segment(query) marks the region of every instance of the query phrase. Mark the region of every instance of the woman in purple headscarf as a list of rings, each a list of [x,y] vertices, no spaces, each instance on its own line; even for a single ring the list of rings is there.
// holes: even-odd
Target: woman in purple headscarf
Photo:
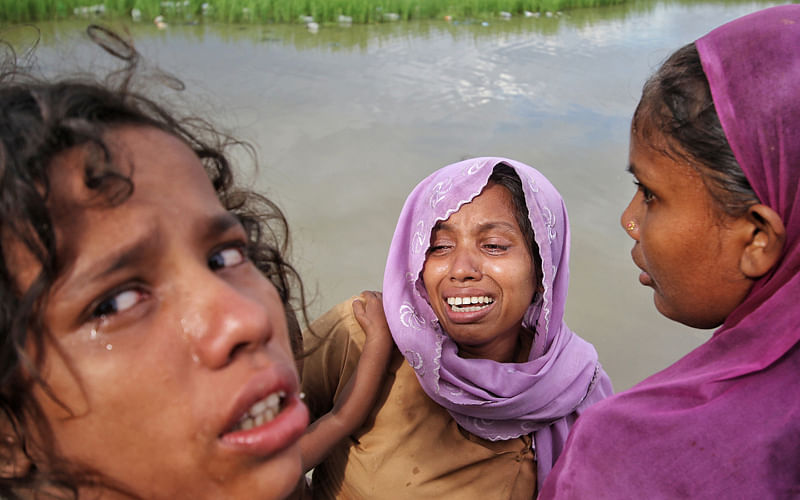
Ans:
[[[800,233],[800,4],[769,8],[728,23],[673,54],[646,84],[632,123],[630,167],[639,189],[623,214],[621,222],[635,242],[631,257],[642,270],[638,280],[653,288],[656,308],[671,319],[699,328],[720,327],[707,342],[670,367],[588,410],[574,427],[564,453],[545,483],[540,499],[708,498],[779,499],[800,497]]]
[[[386,319],[397,347],[376,405],[365,424],[349,441],[344,443],[314,470],[314,495],[320,498],[459,498],[516,499],[533,497],[563,448],[570,425],[585,408],[613,392],[593,347],[569,330],[563,319],[568,283],[569,231],[566,208],[558,192],[542,174],[525,164],[502,158],[475,158],[444,167],[421,182],[408,197],[391,244],[384,278],[383,299]],[[312,325],[313,330],[330,338],[304,362],[303,382],[308,404],[316,415],[329,411],[355,367],[365,337],[352,317],[349,303],[343,303]]]

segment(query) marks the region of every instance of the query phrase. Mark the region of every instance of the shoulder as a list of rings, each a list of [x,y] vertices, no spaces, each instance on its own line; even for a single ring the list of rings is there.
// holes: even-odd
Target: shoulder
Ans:
[[[352,309],[352,302],[356,297],[354,296],[336,305],[313,322],[303,333],[304,342],[306,349],[315,349],[331,343],[329,348],[338,346],[340,348],[351,345],[360,351],[364,344],[366,338],[365,333],[357,321]]]
[[[319,416],[329,411],[357,366],[366,338],[352,311],[352,298],[336,305],[312,323],[303,333],[303,339],[305,356],[299,360],[302,367],[302,389],[306,396],[306,403],[314,416]]]

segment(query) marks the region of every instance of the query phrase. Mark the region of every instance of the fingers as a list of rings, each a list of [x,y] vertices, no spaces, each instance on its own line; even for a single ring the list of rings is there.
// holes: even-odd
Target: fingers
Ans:
[[[355,317],[359,324],[366,330],[380,327],[388,330],[382,304],[382,293],[375,291],[365,291],[353,300],[352,306]]]
[[[353,300],[352,304],[352,308],[354,313],[357,318],[365,314],[366,305],[366,301],[359,296]]]
[[[352,306],[353,306],[353,310],[356,316],[363,316],[366,314],[374,314],[378,312],[382,312],[382,293],[374,291],[363,291],[359,296],[354,299]]]

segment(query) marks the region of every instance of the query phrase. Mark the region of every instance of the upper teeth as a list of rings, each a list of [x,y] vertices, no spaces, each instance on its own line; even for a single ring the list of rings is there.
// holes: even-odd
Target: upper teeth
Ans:
[[[273,420],[280,410],[281,399],[285,396],[284,390],[271,394],[251,406],[249,410],[245,413],[236,425],[233,430],[247,430]]]
[[[447,302],[453,310],[468,311],[473,311],[478,310],[487,305],[493,303],[493,299],[487,296],[475,296],[471,297],[451,297],[447,298]],[[473,304],[482,304],[475,307],[458,307],[461,306],[469,306]]]

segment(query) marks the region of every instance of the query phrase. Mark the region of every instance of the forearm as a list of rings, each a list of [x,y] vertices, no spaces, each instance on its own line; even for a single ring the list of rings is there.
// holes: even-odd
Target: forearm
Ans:
[[[391,351],[370,353],[365,350],[356,371],[347,383],[330,412],[322,416],[310,425],[300,442],[305,469],[309,470],[320,463],[324,458],[341,440],[354,433],[363,423],[370,413],[383,385],[386,369]]]
[[[319,464],[341,440],[345,438],[351,433],[350,426],[335,414],[332,412],[322,416],[310,425],[305,433],[299,441],[305,473]]]
[[[353,313],[366,335],[366,340],[355,370],[342,389],[330,411],[315,421],[309,428],[300,443],[306,470],[313,468],[343,439],[355,432],[368,417],[381,390],[393,345],[390,333],[384,317],[379,293],[365,292],[353,302]]]

